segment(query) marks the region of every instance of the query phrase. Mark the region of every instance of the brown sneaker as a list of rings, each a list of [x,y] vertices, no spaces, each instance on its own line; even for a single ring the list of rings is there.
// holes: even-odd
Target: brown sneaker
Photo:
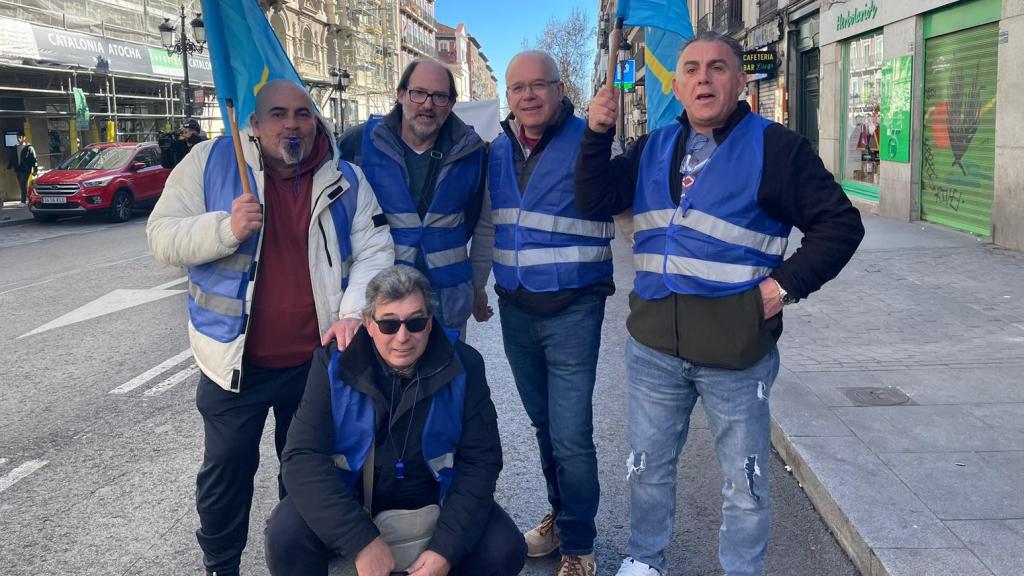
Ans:
[[[556,576],[596,576],[597,572],[596,562],[594,552],[583,556],[569,555],[563,555],[556,568]]]
[[[524,533],[524,537],[527,545],[527,556],[533,558],[546,556],[557,550],[560,545],[560,539],[554,515],[549,513],[542,520],[538,526]]]

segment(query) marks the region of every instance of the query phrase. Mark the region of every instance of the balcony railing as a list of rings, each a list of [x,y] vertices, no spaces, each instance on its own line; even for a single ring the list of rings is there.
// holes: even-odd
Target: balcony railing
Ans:
[[[724,34],[734,33],[743,27],[742,16],[742,5],[741,0],[715,0],[713,11],[713,20],[712,25],[714,31]]]
[[[698,23],[698,33],[703,32],[707,32],[712,30],[712,14],[704,14],[699,18]]]

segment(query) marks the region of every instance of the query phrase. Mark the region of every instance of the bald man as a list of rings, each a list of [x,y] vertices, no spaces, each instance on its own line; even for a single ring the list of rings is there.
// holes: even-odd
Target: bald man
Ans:
[[[259,93],[250,128],[240,134],[253,194],[244,194],[230,137],[199,143],[172,172],[146,226],[150,250],[160,263],[187,268],[189,278],[188,327],[191,349],[201,372],[195,401],[204,421],[204,456],[197,480],[198,537],[208,575],[236,575],[247,538],[254,477],[259,462],[259,445],[268,411],[274,410],[276,448],[279,460],[289,425],[303,393],[313,351],[333,340],[344,349],[360,326],[366,285],[377,273],[393,264],[394,250],[386,219],[361,170],[341,160],[327,127],[303,88],[284,79],[268,83]],[[278,476],[279,497],[286,494]]]

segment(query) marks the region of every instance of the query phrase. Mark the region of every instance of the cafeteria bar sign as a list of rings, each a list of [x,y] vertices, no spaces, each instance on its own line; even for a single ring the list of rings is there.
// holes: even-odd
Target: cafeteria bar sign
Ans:
[[[777,73],[778,62],[776,53],[772,51],[747,51],[743,53],[743,70],[748,76],[747,80],[750,81],[774,77]]]

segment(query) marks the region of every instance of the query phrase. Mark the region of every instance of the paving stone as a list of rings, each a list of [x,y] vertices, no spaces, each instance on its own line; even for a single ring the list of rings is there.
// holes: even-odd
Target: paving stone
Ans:
[[[1024,450],[1024,439],[1006,435],[1004,431],[975,416],[966,406],[953,405],[913,406],[836,408],[835,413],[875,452],[919,452]]]
[[[919,404],[974,404],[1012,402],[1024,402],[1024,386],[1021,386],[1021,367],[993,367],[982,372],[974,368],[968,369],[929,369],[909,371],[878,373],[876,377],[885,385],[896,385],[909,395]]]
[[[1020,479],[1024,473],[1024,452],[970,453],[906,453],[878,454],[892,470],[929,508],[939,518],[945,520],[988,519],[1008,519],[1024,517],[1024,498],[1020,498],[1021,490]]]
[[[823,403],[805,386],[794,378],[793,376],[778,378],[772,388],[772,415],[788,437],[808,437],[853,436],[852,431]]]
[[[956,534],[973,553],[997,576],[1019,576],[1022,572],[1022,565],[1024,565],[1024,518],[1014,520],[971,520],[946,522],[947,527]]]
[[[859,439],[850,437],[838,438],[792,438],[791,442],[820,483],[854,526],[867,545],[873,548],[944,548],[961,546],[959,540],[930,512],[925,504],[874,454]]]
[[[937,550],[925,549],[886,549],[876,550],[877,555],[887,570],[889,576],[993,576],[993,572],[988,569],[983,563],[968,550],[962,548],[958,549],[941,549]]]

